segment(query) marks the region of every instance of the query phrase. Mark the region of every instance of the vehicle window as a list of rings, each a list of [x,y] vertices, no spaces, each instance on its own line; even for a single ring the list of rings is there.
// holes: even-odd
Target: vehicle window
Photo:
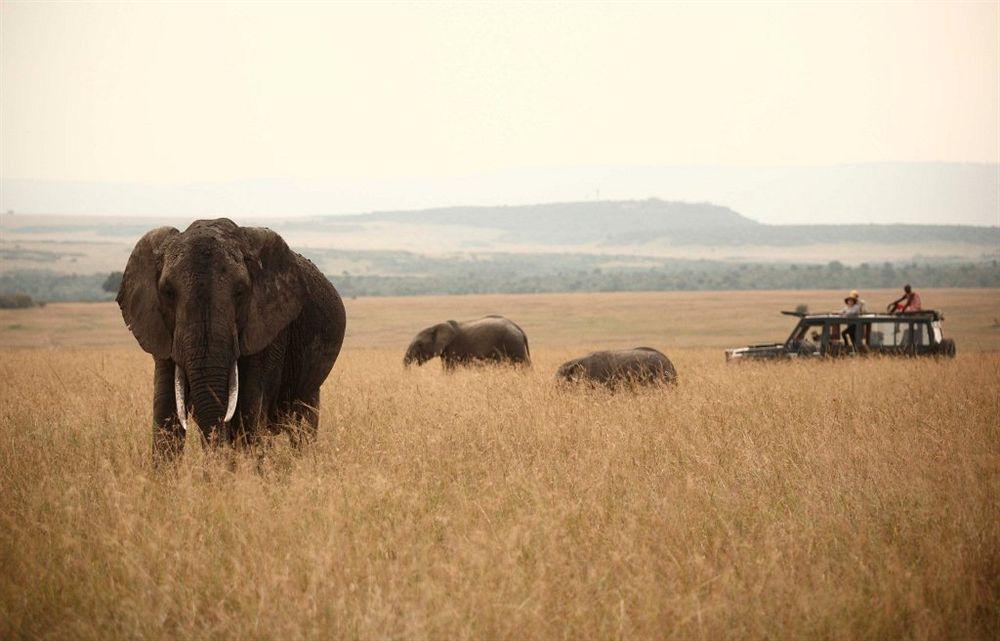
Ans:
[[[901,324],[891,321],[877,322],[871,324],[871,332],[869,340],[869,344],[873,347],[892,347],[899,346],[904,344],[904,330],[908,329],[908,324]]]
[[[901,337],[899,345],[908,347],[911,346],[919,346],[928,345],[928,336],[927,325],[924,323],[900,323],[899,328],[901,332]]]
[[[817,340],[820,334],[821,334],[822,326],[810,325],[804,325],[799,328],[794,337],[794,340],[798,341],[807,340],[814,340],[813,334]]]
[[[932,324],[932,330],[935,343],[940,343],[943,339],[942,331],[939,324],[936,322]]]
[[[822,324],[812,324],[802,323],[794,329],[785,345],[786,349],[792,350],[800,354],[809,354],[821,352],[822,331],[823,327]]]

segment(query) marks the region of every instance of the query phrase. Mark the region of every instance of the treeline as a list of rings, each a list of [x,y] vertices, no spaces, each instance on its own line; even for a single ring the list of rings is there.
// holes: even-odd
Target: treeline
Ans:
[[[739,264],[711,261],[671,261],[586,255],[502,255],[453,257],[428,257],[402,252],[377,253],[378,260],[368,256],[368,269],[377,268],[379,272],[356,274],[348,271],[327,275],[345,297],[462,294],[645,291],[897,288],[908,282],[918,287],[1000,288],[1000,267],[996,260],[973,263],[919,263],[846,266],[836,261],[823,265],[743,263]],[[65,275],[47,271],[19,271],[0,275],[0,294],[26,294],[36,301],[113,301],[122,274]]]
[[[25,294],[35,301],[46,302],[97,301],[113,300],[116,293],[103,290],[102,286],[108,277],[106,273],[84,275],[72,274],[61,274],[46,270],[23,270],[0,274],[0,294]]]
[[[463,270],[448,274],[404,275],[391,276],[343,273],[329,276],[344,296],[373,296],[496,293],[731,290],[894,288],[910,283],[917,287],[1000,287],[1000,268],[996,262],[953,264],[862,265],[846,266],[836,262],[825,265],[732,264],[695,261],[675,266],[658,266],[645,269],[625,268],[616,269],[600,268],[536,272],[529,269],[497,269],[495,264],[468,263]]]

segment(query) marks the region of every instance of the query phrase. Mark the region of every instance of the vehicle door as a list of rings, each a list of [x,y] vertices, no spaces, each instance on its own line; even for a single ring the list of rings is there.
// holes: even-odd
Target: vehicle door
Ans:
[[[794,354],[800,356],[815,356],[820,348],[820,341],[811,335],[818,329],[822,329],[820,324],[802,319],[789,336],[784,345],[785,354]]]
[[[849,328],[853,336],[857,336],[859,332],[858,319],[853,317],[845,317],[837,320],[829,320],[825,326],[828,336],[829,343],[827,353],[832,356],[843,356],[855,354],[855,346],[852,342],[846,342],[843,335]]]

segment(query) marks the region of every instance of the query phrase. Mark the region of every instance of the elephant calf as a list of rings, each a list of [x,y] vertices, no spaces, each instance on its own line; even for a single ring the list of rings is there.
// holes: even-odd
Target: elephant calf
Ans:
[[[642,384],[675,383],[677,378],[676,370],[669,359],[659,351],[648,347],[638,347],[630,349],[614,350],[593,352],[583,357],[565,362],[557,371],[556,379],[574,382],[584,380],[613,387],[622,384]]]
[[[530,355],[527,336],[519,326],[503,316],[491,315],[479,319],[462,322],[451,320],[427,328],[418,333],[411,343],[404,356],[403,362],[406,367],[415,362],[420,365],[435,357],[439,356],[445,369],[451,369],[457,365],[479,362],[504,362],[530,364]]]

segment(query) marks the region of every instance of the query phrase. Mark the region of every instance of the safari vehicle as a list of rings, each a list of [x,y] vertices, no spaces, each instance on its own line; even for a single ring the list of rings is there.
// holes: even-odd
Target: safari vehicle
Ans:
[[[943,315],[937,310],[893,314],[866,314],[850,317],[837,314],[806,314],[795,312],[782,312],[782,314],[799,317],[798,324],[784,343],[760,344],[726,350],[726,360],[751,359],[778,359],[877,354],[901,356],[935,355],[951,357],[955,355],[955,341],[943,338],[941,326]]]

